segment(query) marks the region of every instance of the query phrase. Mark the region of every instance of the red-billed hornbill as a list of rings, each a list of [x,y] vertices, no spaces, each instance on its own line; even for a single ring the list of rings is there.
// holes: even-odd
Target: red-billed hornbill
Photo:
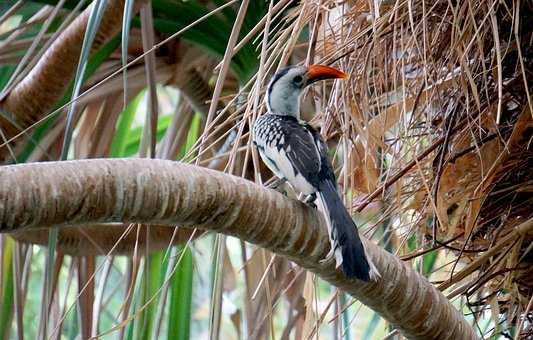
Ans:
[[[253,128],[253,142],[257,147],[262,159],[268,167],[280,180],[289,182],[293,188],[309,197],[313,201],[318,195],[318,206],[325,216],[327,223],[331,245],[331,251],[327,258],[335,255],[336,267],[340,266],[347,277],[368,281],[378,272],[366,255],[355,224],[346,209],[337,190],[336,179],[328,155],[327,147],[318,133],[308,124],[300,119],[300,95],[307,86],[321,80],[347,77],[344,73],[331,67],[320,65],[306,66],[294,66],[283,69],[275,74],[268,85],[266,99],[268,113],[257,119]]]

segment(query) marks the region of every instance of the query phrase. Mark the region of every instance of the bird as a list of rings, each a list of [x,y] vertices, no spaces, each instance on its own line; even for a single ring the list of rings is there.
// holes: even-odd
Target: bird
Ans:
[[[275,73],[267,86],[265,98],[267,112],[256,120],[252,128],[252,140],[259,153],[262,160],[278,179],[277,183],[287,182],[297,191],[306,196],[305,202],[314,206],[315,200],[325,217],[331,248],[325,260],[335,257],[336,268],[341,267],[344,274],[351,279],[356,278],[366,282],[379,276],[376,268],[367,255],[355,224],[343,203],[337,187],[336,178],[328,154],[328,148],[317,131],[307,122],[300,120],[300,98],[305,88],[321,80],[348,78],[345,73],[332,67],[318,64],[309,66],[290,66]]]

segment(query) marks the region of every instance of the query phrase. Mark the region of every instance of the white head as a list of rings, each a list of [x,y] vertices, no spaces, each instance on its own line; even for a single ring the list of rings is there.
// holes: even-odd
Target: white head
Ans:
[[[281,70],[272,77],[267,89],[266,102],[269,113],[284,115],[291,115],[299,118],[300,110],[300,96],[305,88],[311,84],[321,80],[339,78],[347,78],[346,74],[334,68],[322,65],[312,65],[308,67],[302,66],[292,66]]]

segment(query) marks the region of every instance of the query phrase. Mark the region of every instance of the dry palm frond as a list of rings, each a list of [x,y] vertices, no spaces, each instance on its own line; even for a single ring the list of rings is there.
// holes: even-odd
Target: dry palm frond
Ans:
[[[228,123],[235,132],[222,134],[233,146],[226,164],[232,164],[240,147],[249,145],[248,128],[264,108],[260,105],[266,80],[274,70],[294,61],[334,63],[352,76],[348,82],[311,90],[303,105],[305,113],[318,112],[312,122],[336,150],[335,164],[339,167],[339,180],[356,210],[364,210],[372,232],[382,229],[384,244],[392,244],[398,253],[414,258],[432,251],[443,255],[450,264],[437,271],[434,280],[445,280],[453,294],[462,294],[477,316],[484,311],[478,306],[491,297],[497,296],[498,311],[510,327],[519,323],[533,294],[531,283],[531,232],[526,233],[487,258],[485,263],[466,275],[458,275],[462,269],[478,259],[518,226],[533,217],[532,174],[533,159],[531,85],[527,80],[533,69],[532,32],[527,30],[525,23],[533,14],[532,3],[513,1],[499,2],[493,1],[453,3],[445,1],[421,2],[400,1],[384,3],[360,1],[303,1],[287,15],[277,31],[268,37],[260,72],[233,98],[247,97],[247,104],[221,121],[213,120],[205,140],[227,130]],[[268,175],[248,149],[245,154],[244,174],[262,183]],[[299,41],[300,32],[309,29],[309,41]],[[234,109],[232,99],[223,111]],[[416,243],[408,247],[408,241],[414,237]]]
[[[321,126],[321,133],[337,146],[337,159],[342,166],[340,180],[346,192],[351,192],[354,206],[360,210],[376,199],[382,204],[371,219],[375,228],[385,228],[401,254],[432,248],[453,261],[435,279],[447,281],[447,286],[465,297],[477,316],[491,297],[495,297],[498,311],[510,327],[529,317],[524,312],[533,295],[531,283],[533,257],[531,228],[486,259],[484,263],[465,276],[459,275],[461,268],[477,260],[523,223],[533,218],[533,128],[530,78],[533,67],[532,31],[525,24],[533,14],[532,2],[507,1],[425,2],[398,1],[381,3],[361,1],[332,2],[303,1],[290,28],[295,32],[307,25],[311,28],[316,16],[321,19],[316,40],[295,49],[315,46],[315,61],[332,62],[352,75],[349,82],[321,88],[330,97],[327,102],[315,102],[318,114],[314,121]],[[406,240],[416,235],[416,249],[408,249]],[[292,40],[281,32],[279,38],[290,44]]]

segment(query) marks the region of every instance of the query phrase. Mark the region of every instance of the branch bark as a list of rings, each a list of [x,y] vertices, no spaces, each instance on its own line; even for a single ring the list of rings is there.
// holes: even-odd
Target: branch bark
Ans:
[[[57,241],[57,250],[66,255],[77,256],[120,255],[132,255],[135,249],[140,253],[151,253],[165,249],[170,245],[184,244],[190,239],[193,229],[187,228],[169,228],[169,226],[148,225],[135,225],[126,233],[129,224],[103,224],[98,224],[79,226],[69,226],[60,228]],[[21,243],[48,246],[49,231],[45,229],[30,229],[10,234],[15,239]],[[197,238],[203,234],[197,232],[193,237]]]
[[[374,310],[399,329],[410,339],[477,339],[475,331],[445,297],[426,280],[395,256],[365,240],[366,249],[383,277],[377,282],[366,284],[356,280],[349,280],[336,270],[332,261],[320,263],[330,248],[324,221],[319,214],[298,201],[291,200],[274,191],[265,189],[249,181],[211,170],[169,161],[140,159],[102,159],[28,164],[0,167],[0,232],[12,232],[71,224],[80,225],[108,222],[143,223],[190,226],[231,235],[266,248],[278,254],[283,255],[355,297]]]

